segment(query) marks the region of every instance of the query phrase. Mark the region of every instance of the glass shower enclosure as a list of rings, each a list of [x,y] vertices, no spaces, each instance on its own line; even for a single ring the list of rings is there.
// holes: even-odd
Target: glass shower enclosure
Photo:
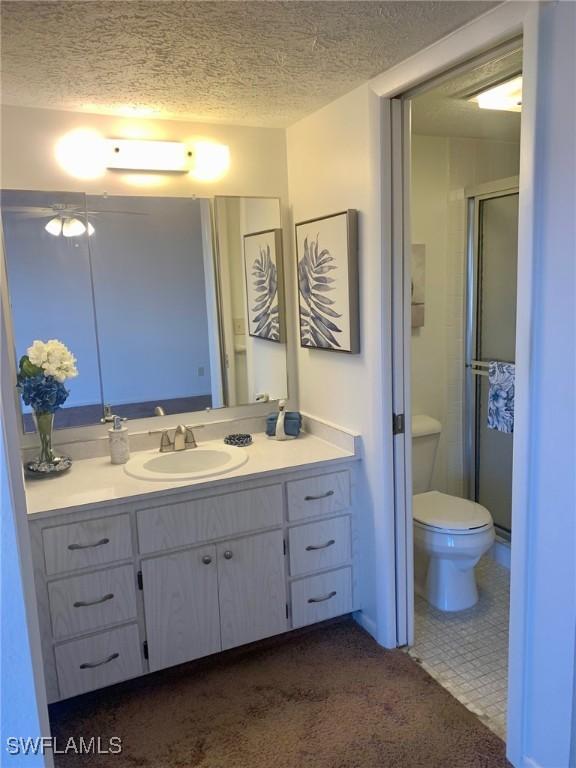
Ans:
[[[511,510],[513,435],[489,429],[487,425],[487,412],[489,385],[488,368],[490,361],[515,362],[518,217],[518,179],[512,178],[485,185],[467,194],[468,216],[466,327],[465,457],[468,497],[486,507],[491,513],[500,537],[511,539]]]

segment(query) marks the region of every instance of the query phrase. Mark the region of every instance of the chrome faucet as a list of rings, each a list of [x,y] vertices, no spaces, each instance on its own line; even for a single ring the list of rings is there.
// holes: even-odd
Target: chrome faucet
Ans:
[[[184,425],[178,425],[175,430],[173,440],[168,430],[161,431],[160,452],[180,451],[197,447],[196,440],[192,428]]]

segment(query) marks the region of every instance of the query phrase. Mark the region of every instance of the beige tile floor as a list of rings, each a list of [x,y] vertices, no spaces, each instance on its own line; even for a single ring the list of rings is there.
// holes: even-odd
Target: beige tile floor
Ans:
[[[427,671],[456,698],[479,717],[504,740],[506,732],[508,631],[509,605],[509,571],[489,557],[483,557],[476,569],[480,597],[476,606],[465,611],[454,613],[444,613],[434,608],[420,596],[415,597],[415,644],[409,651],[410,655],[419,660]]]

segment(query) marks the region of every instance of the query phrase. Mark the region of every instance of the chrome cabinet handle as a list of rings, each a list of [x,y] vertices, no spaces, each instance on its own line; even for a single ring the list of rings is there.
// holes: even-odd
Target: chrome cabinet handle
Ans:
[[[206,565],[210,564],[212,561],[212,557],[208,555],[204,555],[202,558],[202,563]]]
[[[232,559],[233,555],[232,551],[228,550],[227,549],[224,553],[224,558],[228,560]]]
[[[336,540],[332,539],[327,542],[321,545],[309,545],[306,547],[306,551],[312,551],[321,550],[329,547],[335,544],[335,541]]]
[[[310,603],[317,603],[326,601],[336,596],[337,592],[335,591],[331,591],[328,595],[321,597],[313,598],[309,598],[307,602]]]
[[[79,669],[92,669],[106,664],[118,658],[120,654],[117,651],[105,659],[98,662],[88,662],[80,664]]]
[[[103,603],[110,600],[114,598],[114,593],[109,593],[100,598],[90,601],[78,601],[73,603],[73,607],[77,608],[82,607],[87,607]]]
[[[305,496],[305,501],[312,501],[330,497],[330,496],[334,495],[334,490],[330,490],[326,492],[326,493],[318,495],[309,495]]]
[[[111,539],[107,538],[103,538],[95,543],[81,544],[74,543],[68,545],[68,549],[73,551],[78,550],[98,547],[109,543]]]

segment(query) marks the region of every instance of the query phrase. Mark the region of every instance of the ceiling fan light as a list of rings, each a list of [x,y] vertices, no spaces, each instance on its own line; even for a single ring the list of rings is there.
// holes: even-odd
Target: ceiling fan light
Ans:
[[[86,227],[83,222],[76,218],[69,218],[65,219],[62,227],[62,233],[64,237],[73,237],[83,235],[86,231]]]
[[[50,234],[57,237],[61,235],[63,224],[61,218],[57,216],[48,221],[48,222],[45,226],[45,230]]]

